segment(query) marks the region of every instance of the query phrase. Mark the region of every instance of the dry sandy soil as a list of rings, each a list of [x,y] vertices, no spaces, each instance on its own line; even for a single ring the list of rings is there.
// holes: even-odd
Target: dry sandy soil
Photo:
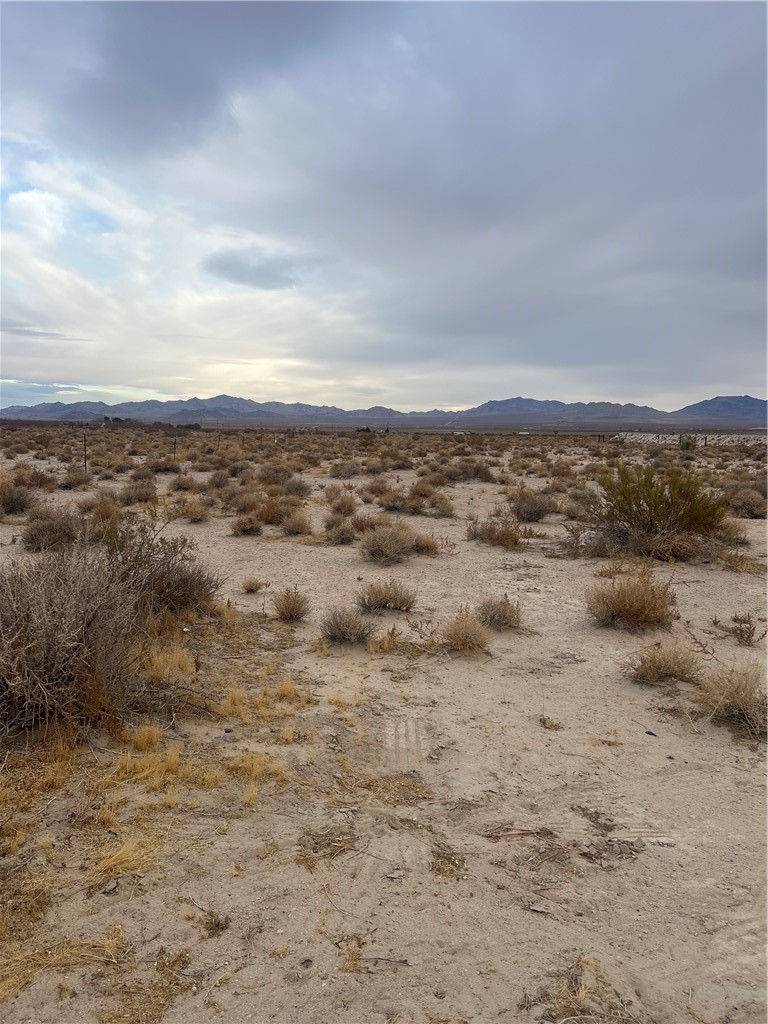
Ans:
[[[119,766],[146,758],[125,735],[98,732],[67,752],[8,741],[3,783],[12,791],[46,771],[48,782],[2,819],[18,836],[7,845],[6,899],[23,900],[14,887],[20,877],[48,879],[49,891],[22,942],[1,1014],[8,1022],[277,1022],[362,1024],[561,1021],[754,1024],[765,1021],[765,744],[706,719],[687,684],[641,685],[627,671],[631,654],[670,635],[663,630],[640,634],[594,625],[583,594],[610,563],[607,559],[558,557],[565,516],[554,512],[533,527],[539,535],[511,552],[466,538],[467,516],[487,516],[506,490],[497,483],[468,480],[447,488],[456,516],[407,521],[437,538],[441,550],[385,569],[361,558],[359,547],[324,543],[322,487],[332,482],[323,463],[301,474],[314,487],[307,501],[314,537],[283,537],[270,526],[259,537],[231,536],[232,516],[217,511],[207,523],[176,522],[167,529],[195,537],[201,561],[226,575],[222,597],[239,613],[187,624],[181,638],[196,661],[194,685],[223,694],[219,713],[155,718],[163,731],[156,752],[178,751],[189,772],[148,775]],[[711,664],[764,658],[764,640],[750,651],[711,620],[749,611],[762,633],[766,617],[764,575],[731,571],[717,562],[657,565],[657,579],[671,582],[680,614],[670,633]],[[318,644],[320,620],[331,605],[350,607],[363,584],[396,577],[418,591],[414,609],[376,617],[379,636],[396,624],[400,641],[392,652]],[[506,593],[521,608],[523,629],[494,632],[488,651],[460,655],[434,642],[434,631],[461,606]],[[311,599],[309,617],[295,626],[276,621],[269,595],[294,584]],[[751,559],[766,566],[765,521],[744,519]],[[22,521],[0,523],[0,558],[27,557],[16,542]],[[269,757],[252,777],[231,767],[254,750]],[[241,582],[254,574],[271,585],[258,594],[244,595]],[[81,501],[91,489],[49,495],[54,504]],[[103,858],[131,843],[125,871]],[[417,476],[408,470],[388,474],[408,486]],[[577,465],[593,457],[572,442]],[[547,475],[526,480],[542,488]]]

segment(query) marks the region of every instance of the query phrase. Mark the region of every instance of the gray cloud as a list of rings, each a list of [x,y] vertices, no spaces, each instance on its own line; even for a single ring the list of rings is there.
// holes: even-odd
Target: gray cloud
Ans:
[[[296,281],[295,263],[283,257],[270,256],[258,251],[243,252],[239,251],[217,252],[202,261],[202,267],[206,272],[231,283],[244,285],[258,289],[278,289],[292,287]]]
[[[541,396],[559,369],[606,398],[632,385],[640,399],[663,378],[668,391],[696,382],[705,391],[760,390],[765,364],[765,8],[755,4],[146,4],[8,5],[4,17],[4,93],[25,101],[9,107],[6,122],[35,107],[43,139],[109,173],[138,200],[154,194],[187,210],[200,232],[211,226],[273,237],[280,251],[310,252],[311,261],[270,256],[265,248],[216,245],[196,263],[204,278],[254,292],[292,292],[349,319],[348,330],[315,329],[305,313],[302,330],[280,331],[281,352],[332,375],[350,371],[350,394],[386,373],[420,375],[430,364],[469,382],[468,367],[479,374],[467,401],[505,395],[504,374],[539,373]]]

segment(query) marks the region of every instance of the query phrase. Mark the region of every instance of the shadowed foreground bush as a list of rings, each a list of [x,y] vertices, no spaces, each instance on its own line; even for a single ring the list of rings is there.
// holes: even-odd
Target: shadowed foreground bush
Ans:
[[[588,609],[600,625],[608,626],[615,625],[634,630],[658,626],[670,626],[676,615],[676,598],[669,585],[656,582],[650,570],[642,570],[635,575],[630,575],[608,583],[599,584],[589,589],[585,596]]]
[[[139,610],[140,591],[127,580],[122,568],[103,551],[76,544],[64,552],[48,554],[33,562],[13,563],[0,574],[0,731],[10,733],[58,720],[93,719],[106,710],[119,710],[125,705],[143,643],[143,617]]]
[[[196,563],[188,538],[161,538],[158,521],[119,524],[107,533],[103,546],[78,541],[60,552],[49,552],[34,561],[9,563],[0,573],[0,733],[12,733],[58,720],[87,722],[132,705],[145,691],[145,682],[137,672],[156,618],[166,611],[175,614],[208,609],[223,580]]]

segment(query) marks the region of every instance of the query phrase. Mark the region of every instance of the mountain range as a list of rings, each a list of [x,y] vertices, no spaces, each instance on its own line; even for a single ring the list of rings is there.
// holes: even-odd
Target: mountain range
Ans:
[[[332,406],[317,406],[300,403],[261,402],[224,395],[206,399],[128,402],[111,405],[101,402],[43,403],[32,406],[11,406],[0,410],[0,420],[28,420],[71,423],[102,421],[107,417],[181,425],[193,423],[209,426],[325,426],[329,428],[375,427],[476,429],[521,428],[569,428],[673,429],[727,427],[757,428],[766,426],[768,402],[748,396],[720,396],[668,412],[645,406],[605,402],[573,403],[519,397],[493,401],[459,412],[436,409],[406,413],[380,406],[365,409],[345,410]]]

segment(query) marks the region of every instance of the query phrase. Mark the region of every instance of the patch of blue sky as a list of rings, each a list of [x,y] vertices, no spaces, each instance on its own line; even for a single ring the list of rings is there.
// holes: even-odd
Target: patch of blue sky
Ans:
[[[56,260],[97,285],[109,286],[123,272],[123,262],[113,249],[109,236],[115,233],[116,227],[108,217],[92,209],[83,207],[70,211],[66,219],[65,231],[54,247],[53,255]]]

